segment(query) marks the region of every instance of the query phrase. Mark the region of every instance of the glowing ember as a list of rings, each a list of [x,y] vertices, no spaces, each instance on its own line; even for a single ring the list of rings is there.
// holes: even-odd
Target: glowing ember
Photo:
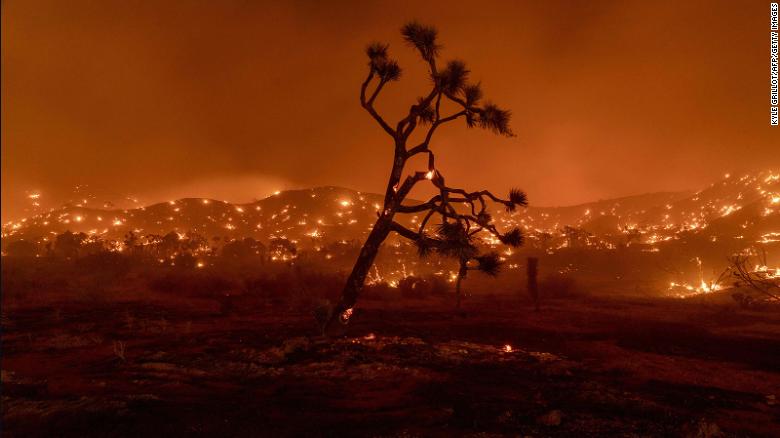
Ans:
[[[346,324],[349,320],[353,313],[353,308],[349,308],[342,312],[342,313],[340,317],[342,323]]]
[[[503,346],[502,351],[507,353],[511,353],[513,351],[513,347],[511,345],[507,344]]]

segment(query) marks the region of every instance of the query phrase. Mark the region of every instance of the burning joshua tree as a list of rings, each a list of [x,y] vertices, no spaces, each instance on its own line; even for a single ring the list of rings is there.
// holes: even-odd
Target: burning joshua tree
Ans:
[[[376,222],[362,248],[344,287],[341,298],[331,311],[324,328],[325,332],[331,332],[341,324],[347,323],[382,242],[393,232],[413,241],[423,247],[437,247],[444,244],[444,240],[426,235],[426,226],[433,215],[440,216],[442,225],[455,223],[468,234],[487,231],[507,245],[520,246],[523,235],[518,227],[503,234],[497,230],[487,210],[488,201],[501,204],[510,211],[527,204],[525,194],[519,190],[511,189],[508,199],[502,199],[485,190],[471,192],[446,185],[444,176],[435,168],[435,157],[430,145],[437,128],[462,119],[469,128],[479,127],[500,135],[513,136],[509,124],[511,113],[489,102],[483,102],[480,84],[469,82],[469,71],[463,61],[453,60],[439,65],[440,44],[437,40],[437,29],[411,21],[402,27],[401,33],[406,43],[417,50],[426,64],[432,85],[430,91],[411,105],[408,113],[393,126],[377,112],[374,105],[380,93],[387,85],[400,79],[402,70],[396,61],[389,57],[387,44],[373,43],[367,47],[368,73],[360,88],[360,104],[392,139],[394,154],[392,168],[388,180],[383,205]],[[426,202],[410,205],[402,203],[415,185],[424,180],[429,180],[439,192]],[[396,213],[417,213],[428,212],[417,231],[406,228],[394,220]],[[428,157],[427,169],[414,172],[402,179],[407,161],[420,154]],[[427,129],[420,144],[407,144],[419,126]],[[443,107],[454,107],[451,113]]]

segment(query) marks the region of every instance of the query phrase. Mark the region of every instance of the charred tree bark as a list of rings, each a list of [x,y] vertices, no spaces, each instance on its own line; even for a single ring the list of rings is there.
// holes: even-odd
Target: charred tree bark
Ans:
[[[405,144],[402,139],[395,138],[396,143],[393,166],[386,191],[383,210],[378,213],[378,218],[362,247],[357,259],[343,289],[339,302],[334,306],[323,330],[324,334],[337,334],[341,331],[339,325],[346,325],[351,315],[351,310],[356,304],[358,297],[364,286],[367,275],[374,262],[380,247],[392,229],[393,218],[400,201],[397,195],[398,186],[405,163]]]
[[[380,247],[382,243],[386,238],[390,231],[391,218],[380,217],[368,237],[364,244],[342,291],[341,299],[334,307],[324,329],[325,334],[337,334],[340,330],[339,325],[347,323],[351,314],[351,310],[354,306],[363,287],[368,273],[373,264]]]

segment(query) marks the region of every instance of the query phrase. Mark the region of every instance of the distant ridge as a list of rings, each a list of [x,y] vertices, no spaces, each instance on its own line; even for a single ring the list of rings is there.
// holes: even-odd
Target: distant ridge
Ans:
[[[106,239],[120,239],[129,231],[145,234],[163,234],[173,231],[181,233],[192,232],[208,237],[233,238],[250,236],[259,239],[283,237],[302,242],[315,239],[330,241],[362,239],[372,226],[381,207],[383,196],[334,186],[324,186],[308,189],[287,190],[255,202],[239,204],[204,198],[186,198],[130,209],[106,209],[75,205],[68,205],[22,220],[3,224],[2,231],[4,240],[28,239],[40,241],[67,230],[101,236]],[[655,231],[688,229],[694,231],[707,228],[712,231],[742,235],[780,231],[780,171],[766,171],[740,176],[729,176],[697,192],[663,192],[643,194],[560,207],[530,207],[512,215],[497,206],[493,207],[493,214],[502,226],[519,225],[528,233],[539,232],[554,233],[565,226],[578,227],[595,234],[616,233],[625,228],[640,228]],[[409,215],[399,215],[398,220],[413,228],[418,218]]]

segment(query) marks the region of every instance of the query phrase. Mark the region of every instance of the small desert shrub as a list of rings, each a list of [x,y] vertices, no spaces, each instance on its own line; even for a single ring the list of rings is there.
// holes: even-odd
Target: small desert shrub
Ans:
[[[565,298],[572,297],[579,294],[575,280],[570,276],[565,274],[556,273],[545,276],[544,278],[540,283],[540,298]]]

